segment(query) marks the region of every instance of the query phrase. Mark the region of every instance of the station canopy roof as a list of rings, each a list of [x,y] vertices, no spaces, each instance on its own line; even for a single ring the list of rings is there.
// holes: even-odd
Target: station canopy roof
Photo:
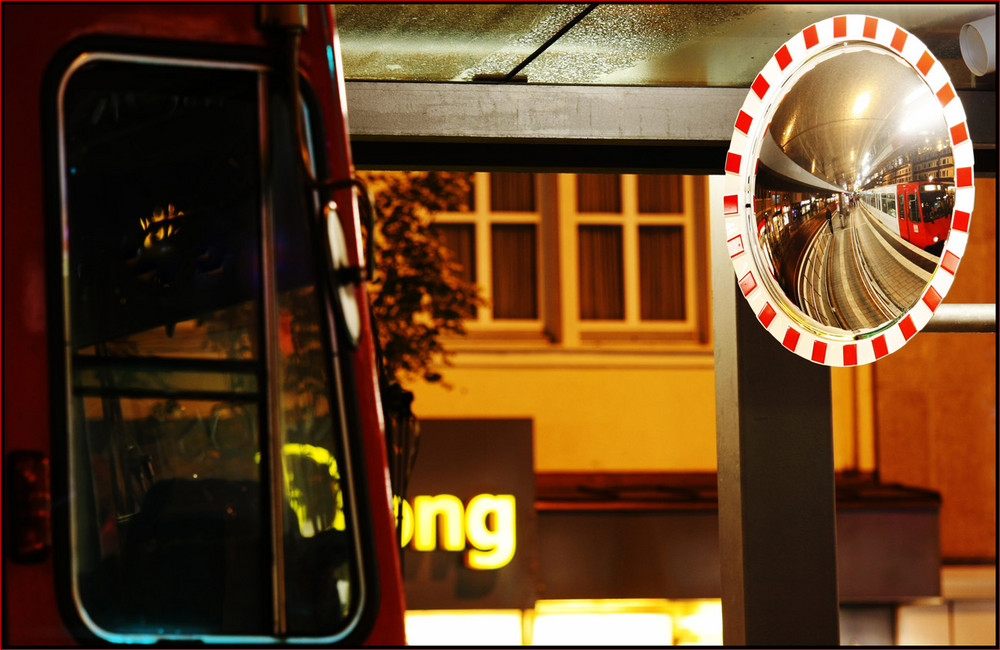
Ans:
[[[975,78],[963,63],[958,36],[963,24],[995,13],[995,3],[840,4],[651,3],[647,4],[432,3],[335,4],[346,79],[352,81],[472,82],[482,80],[497,81],[517,70],[518,81],[536,84],[643,86],[748,87],[764,64],[786,40],[811,24],[839,14],[867,14],[890,20],[917,36],[940,59],[958,89],[985,88],[995,91],[996,75]]]

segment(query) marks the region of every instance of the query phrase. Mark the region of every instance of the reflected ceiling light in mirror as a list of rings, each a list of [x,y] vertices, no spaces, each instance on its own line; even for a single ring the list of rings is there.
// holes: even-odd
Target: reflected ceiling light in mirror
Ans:
[[[870,102],[871,94],[868,90],[857,95],[852,111],[854,117],[859,118],[863,116]]]
[[[810,361],[831,366],[868,364],[900,348],[925,326],[947,293],[965,251],[974,199],[973,156],[964,110],[946,71],[919,39],[889,21],[869,16],[845,15],[812,24],[783,45],[758,74],[737,117],[727,161],[724,206],[728,246],[740,289],[762,324],[785,347]]]

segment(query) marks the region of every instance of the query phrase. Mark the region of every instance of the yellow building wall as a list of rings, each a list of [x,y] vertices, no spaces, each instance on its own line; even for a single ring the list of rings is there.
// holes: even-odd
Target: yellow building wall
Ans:
[[[873,380],[873,370],[871,366],[848,368],[831,368],[831,396],[834,458],[835,471],[850,471],[871,472],[876,470]]]
[[[706,264],[692,270],[696,279],[693,287],[706,311],[699,315],[708,326],[706,342],[691,341],[670,345],[607,342],[603,345],[581,346],[579,331],[563,331],[564,343],[529,342],[477,336],[445,342],[453,352],[452,365],[441,368],[445,385],[418,383],[407,387],[415,393],[413,408],[418,418],[531,418],[534,423],[536,472],[604,471],[609,472],[714,472],[717,468],[716,448],[714,363],[711,340],[710,275]],[[876,462],[871,366],[831,369],[835,470],[874,471]],[[697,222],[707,224],[709,207],[708,183],[698,177],[686,190],[693,194]],[[561,251],[567,274],[576,269],[571,247]],[[701,234],[695,241],[707,260],[708,240]],[[565,174],[546,182],[566,184]],[[576,313],[574,303],[564,306],[566,313]],[[566,291],[562,299],[572,299],[574,291]]]
[[[716,471],[715,386],[711,354],[657,364],[635,356],[633,364],[608,362],[615,355],[594,353],[569,364],[556,362],[543,367],[529,355],[507,354],[500,356],[481,353],[457,354],[453,366],[443,369],[446,386],[422,384],[411,387],[415,395],[414,410],[419,418],[532,418],[535,429],[535,469],[540,472],[574,471],[647,472]],[[838,471],[851,469],[874,470],[874,438],[871,408],[871,370],[863,369],[831,369],[835,464]]]
[[[714,471],[716,465],[714,373],[709,362],[690,368],[610,366],[596,359],[598,365],[488,368],[457,360],[456,365],[443,371],[450,388],[428,385],[415,387],[414,412],[421,418],[473,417],[493,418],[528,417],[535,422],[535,471]]]

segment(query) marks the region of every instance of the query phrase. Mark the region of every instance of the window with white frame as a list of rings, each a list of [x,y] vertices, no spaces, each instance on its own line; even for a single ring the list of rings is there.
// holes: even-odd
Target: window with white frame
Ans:
[[[696,331],[698,314],[696,277],[699,255],[695,230],[694,179],[684,175],[578,174],[564,175],[560,178],[562,236],[574,246],[563,245],[564,252],[575,256],[576,276],[563,284],[575,284],[576,311],[566,316],[577,318],[581,336],[585,340],[629,331],[678,334]]]
[[[478,283],[488,303],[488,308],[479,310],[475,323],[484,326],[500,324],[506,327],[537,326],[540,315],[539,297],[538,246],[540,216],[536,178],[532,173],[475,173],[474,192],[465,212],[439,212],[435,218],[434,229],[462,267],[465,279]]]
[[[465,279],[478,283],[488,304],[469,326],[470,333],[509,332],[546,332],[549,339],[571,347],[596,341],[675,340],[706,341],[707,299],[705,238],[699,235],[697,192],[705,190],[695,177],[678,175],[481,173],[474,174],[474,195],[460,210],[436,213],[434,229],[464,268]]]

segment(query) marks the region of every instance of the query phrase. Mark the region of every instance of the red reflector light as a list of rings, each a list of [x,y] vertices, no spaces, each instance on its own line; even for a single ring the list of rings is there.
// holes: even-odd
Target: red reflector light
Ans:
[[[46,558],[51,545],[51,504],[49,459],[41,452],[15,451],[9,454],[9,478],[11,482],[10,498],[11,548],[12,556],[15,561],[26,562],[40,561]]]

